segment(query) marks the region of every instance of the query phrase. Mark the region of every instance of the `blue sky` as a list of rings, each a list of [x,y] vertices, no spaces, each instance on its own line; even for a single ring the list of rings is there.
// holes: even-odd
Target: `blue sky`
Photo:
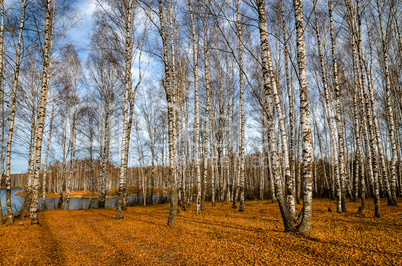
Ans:
[[[86,51],[90,41],[89,37],[90,31],[93,25],[92,20],[92,16],[96,8],[95,0],[79,0],[74,3],[74,8],[77,12],[77,14],[79,21],[75,27],[67,33],[67,40],[73,44],[80,49],[81,49],[80,56],[83,61],[85,61],[87,52]]]
[[[74,2],[74,9],[77,12],[77,16],[79,20],[75,27],[68,32],[66,36],[66,41],[73,44],[80,50],[79,55],[83,62],[85,62],[87,53],[87,48],[90,42],[89,35],[91,29],[93,24],[92,21],[92,16],[96,8],[95,0],[78,0]],[[28,165],[28,160],[26,156],[19,156],[17,153],[12,154],[11,173],[22,173],[27,171]],[[26,149],[21,147],[14,147],[13,150],[15,149],[21,151],[20,149]]]

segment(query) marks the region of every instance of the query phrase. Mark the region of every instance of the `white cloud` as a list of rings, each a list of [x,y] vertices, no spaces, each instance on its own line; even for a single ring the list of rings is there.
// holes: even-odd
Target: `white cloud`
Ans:
[[[83,0],[75,2],[74,9],[76,10],[79,21],[75,27],[67,33],[68,41],[74,44],[79,48],[86,49],[90,41],[89,35],[91,29],[93,25],[92,15],[93,15],[97,7],[96,6],[95,0]]]

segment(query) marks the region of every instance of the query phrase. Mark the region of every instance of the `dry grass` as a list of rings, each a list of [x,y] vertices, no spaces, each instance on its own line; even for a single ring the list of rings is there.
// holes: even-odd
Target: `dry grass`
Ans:
[[[196,215],[194,205],[186,211],[178,214],[176,224],[172,227],[166,226],[169,204],[143,207],[129,207],[123,220],[115,220],[115,208],[70,211],[60,210],[49,210],[38,213],[41,225],[31,226],[28,217],[9,227],[0,227],[0,265],[98,265],[102,264],[111,265],[214,265],[243,264],[297,265],[335,264],[402,265],[402,200],[397,207],[389,207],[382,201],[382,219],[373,218],[373,202],[369,201],[367,210],[359,218],[356,214],[359,204],[355,203],[348,203],[348,213],[327,212],[330,205],[335,210],[335,202],[327,200],[313,200],[313,221],[310,235],[303,235],[284,232],[277,204],[262,202],[246,202],[245,212],[241,213],[222,203],[213,208],[208,203],[205,211],[200,215]]]

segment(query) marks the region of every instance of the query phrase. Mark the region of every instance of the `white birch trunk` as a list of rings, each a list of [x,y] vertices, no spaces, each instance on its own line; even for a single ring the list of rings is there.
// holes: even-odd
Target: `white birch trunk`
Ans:
[[[47,146],[45,156],[44,166],[43,173],[42,192],[43,196],[42,194],[41,210],[44,210],[45,208],[46,192],[46,185],[47,171],[47,167],[48,155],[50,147],[51,141],[53,124],[55,104],[55,94],[54,96],[55,91],[53,88],[52,99],[52,108],[50,121],[49,128],[49,133]]]
[[[123,213],[122,215],[123,207],[124,195],[127,188],[127,171],[128,159],[130,136],[131,131],[128,123],[129,121],[128,115],[129,99],[131,91],[132,83],[131,71],[132,63],[132,42],[131,38],[132,24],[132,17],[133,1],[129,0],[126,7],[125,26],[125,90],[124,94],[123,115],[123,132],[121,148],[121,161],[119,181],[119,194],[117,207],[116,214],[116,219],[123,219]]]
[[[24,26],[25,18],[25,13],[26,1],[22,0],[21,3],[22,7],[20,25],[18,37],[18,43],[15,48],[16,56],[15,66],[14,79],[12,90],[11,103],[11,114],[9,120],[9,128],[7,145],[6,162],[6,175],[5,179],[6,183],[6,201],[7,219],[6,224],[11,226],[14,222],[14,220],[11,203],[11,150],[12,140],[14,131],[14,127],[16,107],[16,95],[18,84],[19,75],[20,67],[21,49],[22,41],[22,34]],[[14,37],[12,37],[14,44],[15,45]]]
[[[164,65],[165,79],[164,84],[168,106],[169,137],[169,177],[171,184],[171,204],[170,213],[168,219],[168,225],[173,225],[176,219],[178,209],[177,192],[177,184],[175,174],[175,152],[174,145],[175,141],[174,120],[174,109],[173,98],[171,90],[170,81],[170,75],[168,55],[166,36],[166,33],[164,24],[163,5],[162,0],[158,0],[159,7],[160,32],[161,36],[163,45],[163,53]]]
[[[391,102],[391,85],[389,69],[388,48],[387,49],[386,37],[384,31],[382,17],[382,10],[381,1],[377,0],[378,16],[380,28],[380,32],[382,48],[382,52],[384,57],[385,71],[385,98],[387,119],[387,123],[389,138],[392,154],[390,166],[390,176],[391,202],[388,202],[392,205],[397,205],[396,198],[396,168],[397,154],[395,136],[395,126],[394,113]]]
[[[239,212],[244,211],[244,125],[245,127],[244,118],[244,108],[243,104],[244,98],[243,94],[244,86],[243,74],[242,70],[243,66],[243,59],[242,36],[242,27],[240,23],[240,19],[239,0],[236,0],[236,31],[238,46],[238,62],[240,70],[239,85],[240,89],[239,110],[239,119],[240,117],[239,126],[239,137],[240,141],[239,142],[240,176],[239,190],[240,196],[240,201]]]
[[[338,159],[339,163],[339,179],[337,179],[337,185],[338,205],[337,212],[346,212],[345,178],[344,152],[344,144],[342,132],[341,115],[340,91],[338,71],[338,67],[336,55],[336,49],[334,32],[332,12],[332,2],[333,1],[329,0],[328,3],[330,23],[330,30],[332,51],[333,69],[334,82],[335,92],[335,118],[337,130],[338,138],[338,151],[339,155]],[[339,208],[339,203],[341,205],[341,209]]]
[[[0,14],[1,18],[0,31],[0,88],[2,87],[3,71],[3,56],[4,44],[3,46],[4,40],[4,17],[5,13],[4,6],[4,0],[0,0]],[[4,162],[3,164],[4,156],[4,144],[5,128],[5,124],[4,99],[3,90],[1,90],[0,95],[1,104],[2,110],[2,127],[1,148],[0,169],[0,186],[3,179],[3,170]],[[1,221],[0,224],[4,223],[3,222],[3,215],[1,201],[1,196],[0,199],[0,217]]]
[[[259,19],[260,40],[262,52],[261,58],[262,62],[262,67],[264,82],[266,113],[268,117],[267,122],[269,133],[269,138],[268,142],[270,146],[269,150],[271,154],[272,173],[271,178],[275,178],[275,190],[276,198],[278,202],[285,228],[285,231],[297,231],[292,220],[292,216],[289,208],[287,205],[287,201],[283,192],[283,186],[280,171],[279,159],[277,151],[277,144],[275,130],[275,126],[273,117],[274,111],[271,82],[271,74],[269,66],[269,59],[268,50],[269,50],[266,21],[265,4],[265,0],[259,0],[257,4]]]
[[[205,200],[207,184],[208,170],[208,136],[210,124],[210,91],[209,68],[209,52],[208,45],[207,16],[207,9],[208,9],[206,0],[203,1],[204,8],[203,28],[204,32],[204,61],[205,71],[206,93],[206,104],[205,117],[204,140],[204,162],[203,166],[204,170],[203,175],[203,182],[201,200],[201,212],[205,207]]]
[[[304,187],[302,221],[298,226],[298,230],[303,233],[308,233],[311,226],[312,212],[312,188],[311,165],[311,138],[310,115],[308,104],[308,100],[306,78],[306,62],[305,53],[304,36],[303,19],[302,0],[293,0],[293,4],[295,12],[296,38],[297,48],[297,55],[299,75],[300,93],[300,119],[301,123],[302,145],[303,182]]]
[[[49,58],[49,47],[51,36],[50,21],[50,17],[55,15],[51,13],[51,4],[52,0],[47,0],[45,20],[45,32],[43,64],[43,69],[41,85],[40,101],[38,110],[37,119],[37,131],[35,140],[36,144],[36,154],[35,171],[33,177],[33,189],[32,202],[30,212],[31,224],[39,224],[37,212],[38,204],[39,182],[39,177],[41,162],[41,158],[42,140],[44,124],[46,112],[47,95],[48,83],[47,74],[48,76],[48,70],[51,58]]]

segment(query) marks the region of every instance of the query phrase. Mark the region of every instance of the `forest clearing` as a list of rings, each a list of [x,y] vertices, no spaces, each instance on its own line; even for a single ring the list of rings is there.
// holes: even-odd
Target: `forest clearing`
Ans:
[[[402,202],[399,198],[398,206],[387,206],[386,200],[381,202],[382,219],[375,218],[370,210],[375,208],[372,198],[367,201],[367,208],[362,215],[356,214],[360,203],[348,203],[349,212],[345,213],[328,212],[328,208],[336,209],[336,202],[325,199],[314,199],[312,227],[308,235],[296,233],[285,233],[277,204],[266,201],[246,201],[245,211],[240,213],[229,204],[219,203],[213,208],[206,208],[202,215],[196,215],[196,204],[178,214],[175,225],[171,227],[166,225],[166,216],[169,211],[169,204],[140,207],[128,207],[124,219],[116,220],[114,208],[69,211],[61,210],[49,210],[38,213],[41,223],[31,227],[29,217],[16,221],[14,227],[0,227],[0,244],[1,248],[0,265],[47,265],[51,264],[64,265],[156,265],[213,265],[248,264],[259,265],[263,264],[276,265],[286,264],[299,265],[359,264],[372,265],[400,265],[402,261]],[[302,205],[297,205],[299,211]]]
[[[402,0],[29,0],[0,0],[0,186],[6,189],[0,192],[0,265],[342,265],[402,265]]]

